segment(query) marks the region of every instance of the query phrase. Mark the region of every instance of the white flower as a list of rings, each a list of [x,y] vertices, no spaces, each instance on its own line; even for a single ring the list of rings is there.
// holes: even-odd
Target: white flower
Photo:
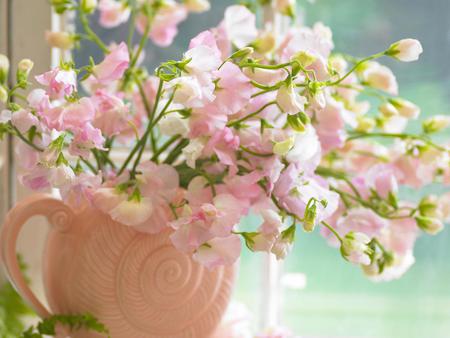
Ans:
[[[392,71],[387,67],[380,64],[376,62],[370,62],[367,66],[362,75],[364,80],[368,86],[384,91],[392,95],[398,95],[398,84],[394,75]]]
[[[188,10],[192,12],[201,13],[209,10],[211,6],[208,0],[184,0],[184,4]]]
[[[391,56],[401,61],[406,62],[410,62],[418,60],[420,55],[423,51],[423,48],[419,40],[414,39],[403,39],[391,45],[387,53],[387,55]]]
[[[349,261],[356,264],[370,265],[371,261],[369,254],[371,249],[368,247],[368,243],[372,240],[365,234],[360,232],[349,232],[342,240],[341,248],[341,252],[343,256]]]
[[[291,251],[293,246],[293,242],[291,239],[280,236],[275,242],[271,248],[271,252],[275,255],[278,260],[281,260],[285,258]]]
[[[174,95],[173,102],[176,103],[181,104],[187,107],[196,108],[203,107],[206,101],[208,102],[215,98],[211,95],[204,95],[204,93],[201,86],[196,78],[191,76],[183,76],[173,80],[169,82],[169,86],[174,88]]]
[[[319,139],[313,126],[307,124],[305,131],[300,133],[295,133],[295,140],[293,145],[286,156],[286,159],[291,163],[301,163],[305,164],[314,159],[320,154],[321,150],[321,145]]]
[[[6,80],[6,75],[9,71],[9,69],[10,65],[9,60],[5,55],[1,54],[0,55],[0,81],[5,80]]]
[[[159,123],[159,127],[162,134],[170,136],[180,135],[184,137],[188,134],[189,130],[188,121],[184,119],[178,114],[170,114],[170,115],[163,117]]]
[[[393,116],[399,115],[399,111],[396,108],[392,103],[386,102],[379,107],[379,111],[381,112],[383,116],[389,118]]]
[[[188,166],[195,169],[196,161],[201,155],[204,147],[204,143],[200,138],[196,138],[196,139],[191,140],[189,144],[184,148],[183,148],[182,152],[186,158],[186,162]]]
[[[278,90],[276,98],[277,103],[283,112],[291,115],[296,114],[302,111],[304,111],[307,101],[305,97],[300,95],[297,92],[296,93],[292,84],[283,84]]]
[[[290,137],[280,142],[275,142],[273,147],[273,151],[276,155],[283,156],[285,155],[291,150],[295,143],[295,139],[294,137]]]

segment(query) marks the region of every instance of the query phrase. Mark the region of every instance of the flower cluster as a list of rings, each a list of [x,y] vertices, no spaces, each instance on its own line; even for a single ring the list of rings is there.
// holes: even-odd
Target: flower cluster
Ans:
[[[417,60],[423,49],[417,40],[403,39],[381,52],[359,60],[335,52],[331,30],[320,22],[309,28],[294,24],[285,32],[276,33],[268,27],[257,28],[255,14],[246,7],[238,5],[228,7],[220,25],[200,33],[192,39],[181,60],[162,63],[151,76],[142,65],[144,47],[148,39],[161,46],[171,44],[177,32],[177,26],[190,11],[199,12],[210,8],[207,0],[144,0],[132,2],[109,0],[72,2],[52,0],[57,12],[78,11],[84,30],[82,34],[48,33],[47,38],[54,48],[74,48],[85,39],[95,42],[105,55],[102,61],[79,67],[72,62],[61,62],[60,66],[35,77],[38,86],[25,97],[18,92],[28,88],[32,61],[24,60],[19,63],[16,83],[8,85],[9,60],[0,56],[0,99],[7,104],[0,117],[0,134],[12,133],[24,141],[19,146],[22,184],[32,189],[58,188],[63,199],[75,209],[97,208],[119,223],[147,233],[170,231],[173,245],[208,268],[233,264],[240,256],[242,240],[251,251],[271,252],[281,260],[289,253],[299,228],[311,233],[318,226],[331,245],[336,245],[345,259],[361,266],[367,275],[378,280],[397,278],[413,264],[413,247],[420,230],[431,234],[439,232],[450,215],[450,195],[428,196],[417,203],[399,200],[399,186],[419,188],[435,181],[450,184],[449,146],[437,144],[431,136],[450,125],[449,116],[436,116],[423,122],[423,132],[417,135],[404,132],[408,122],[420,116],[420,107],[398,96],[398,85],[392,70],[376,61],[384,56],[407,62]],[[108,29],[130,21],[130,42],[105,45],[90,27],[88,17],[99,11],[100,24]],[[239,226],[240,220],[250,213],[260,215],[261,223],[258,228],[245,232]],[[275,1],[275,11],[292,18],[294,7],[290,1]],[[375,107],[364,99],[366,94],[375,96],[380,103]],[[135,27],[141,35],[138,46],[132,44]],[[116,148],[128,149],[122,159]]]

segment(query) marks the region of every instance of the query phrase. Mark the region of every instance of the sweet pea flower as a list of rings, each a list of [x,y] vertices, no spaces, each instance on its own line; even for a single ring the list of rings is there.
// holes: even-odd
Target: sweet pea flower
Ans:
[[[443,130],[449,127],[450,125],[450,116],[442,115],[436,115],[432,117],[425,120],[422,125],[423,125],[423,130],[427,133],[435,133]]]
[[[93,103],[96,108],[95,119],[94,117],[93,123],[94,127],[98,128],[106,135],[110,137],[119,134],[129,127],[130,117],[129,105],[125,104],[123,100],[117,96],[110,94],[103,90],[98,90],[92,98]]]
[[[239,67],[232,63],[227,62],[216,74],[219,79],[217,84],[218,88],[215,93],[216,97],[214,104],[227,115],[232,115],[237,113],[247,105],[254,91],[254,89],[250,82],[249,78],[243,74]]]
[[[202,107],[206,104],[214,100],[215,97],[213,93],[214,89],[213,86],[204,86],[200,83],[196,77],[190,76],[182,76],[172,80],[168,84],[168,89],[173,88],[174,92],[173,103],[181,104],[189,108],[197,108]]]
[[[50,187],[49,176],[50,173],[48,167],[42,166],[43,165],[38,165],[22,174],[19,175],[19,180],[21,184],[28,188],[32,190],[42,190],[46,189]]]
[[[119,46],[114,47],[101,63],[93,67],[93,73],[95,77],[99,82],[103,84],[107,84],[113,81],[117,80],[121,78],[128,67],[130,61],[128,49],[127,45],[123,42],[118,45]]]
[[[348,211],[347,215],[340,218],[337,222],[336,227],[336,231],[343,236],[350,232],[356,232],[363,233],[370,237],[376,237],[381,235],[382,231],[388,227],[387,221],[376,214],[372,210],[364,208],[353,208]]]
[[[178,24],[185,20],[187,16],[187,8],[183,5],[179,4],[172,0],[165,0],[158,9],[157,13],[152,22],[147,36],[157,45],[161,47],[166,47],[172,44],[173,41],[178,32]],[[145,32],[148,24],[148,19],[144,14],[140,14],[136,20],[136,28],[142,35]]]
[[[394,75],[391,70],[387,67],[380,64],[376,62],[370,62],[365,69],[362,74],[363,79],[365,83],[369,86],[383,91],[389,94],[394,95],[398,95],[398,84],[396,79]]]
[[[286,258],[288,254],[292,251],[293,243],[293,239],[292,237],[280,235],[277,238],[273,244],[271,248],[271,253],[273,253],[277,259],[278,260],[282,260]]]
[[[356,264],[369,265],[371,262],[370,256],[371,250],[368,245],[371,240],[366,234],[359,232],[348,232],[343,239],[341,247],[341,252],[342,256],[352,263]]]
[[[201,155],[205,146],[205,142],[200,138],[195,138],[197,139],[192,139],[187,146],[183,148],[182,152],[186,159],[186,162],[188,166],[194,169],[195,169],[196,165],[196,161]]]
[[[198,262],[204,266],[209,269],[213,269],[219,266],[224,266],[222,265],[230,266],[234,264],[239,257],[241,252],[241,242],[239,236],[234,234],[227,237],[221,238],[215,238],[207,242],[207,245],[200,246],[196,251],[193,256],[194,260]]]
[[[112,28],[116,27],[125,22],[128,21],[130,14],[130,8],[121,1],[109,0],[100,0],[98,7],[100,14],[99,22],[102,27],[108,28]]]
[[[69,184],[62,186],[60,189],[61,196],[65,203],[69,205],[75,210],[82,210],[87,207],[92,205],[93,196],[96,190],[96,189],[100,188],[102,182],[102,178],[98,175],[83,172],[74,177]]]
[[[37,117],[27,110],[23,109],[20,110],[15,112],[11,115],[11,123],[22,133],[24,133],[28,131],[32,126],[39,127],[40,123]]]
[[[369,169],[369,171],[363,176],[365,177],[366,185],[379,195],[381,198],[386,199],[389,197],[389,193],[395,195],[398,191],[398,184],[397,180],[395,176],[395,169],[393,166],[382,164],[378,164]]]
[[[77,78],[76,74],[74,70],[62,70],[57,67],[43,74],[39,75],[35,77],[38,82],[39,83],[47,87],[47,93],[51,99],[62,99],[66,96],[72,95],[77,89]]]
[[[73,170],[70,166],[63,164],[62,164],[50,170],[49,181],[53,187],[58,188],[66,187],[72,183],[75,177]]]
[[[45,36],[46,40],[50,47],[57,48],[59,48],[63,50],[69,50],[74,48],[75,46],[75,42],[74,35],[66,32],[46,31]]]
[[[405,62],[409,62],[416,61],[419,59],[419,55],[423,53],[423,49],[421,44],[419,40],[413,39],[403,39],[391,45],[387,52],[387,55],[391,56],[399,60]]]
[[[306,172],[311,173],[315,170],[318,165],[320,161],[321,153],[321,145],[315,129],[312,125],[308,125],[304,132],[295,133],[293,146],[288,152],[286,156],[286,160],[291,163],[296,163],[299,167],[303,168]]]
[[[11,121],[12,116],[12,112],[9,110],[5,110],[7,109],[3,110],[2,110],[0,114],[0,122],[1,124],[5,124]]]
[[[266,209],[261,211],[261,215],[263,218],[263,222],[260,227],[258,232],[252,239],[252,247],[251,245],[253,251],[258,251],[271,252],[272,249],[277,239],[281,232],[281,229],[283,225],[282,219],[278,213],[270,209]]]
[[[255,40],[257,38],[258,32],[256,26],[256,19],[254,14],[248,10],[245,6],[239,5],[234,5],[227,8],[225,12],[224,23],[224,27],[228,38],[236,47],[240,49],[245,47]]]
[[[64,107],[58,107],[42,113],[42,116],[49,128],[53,128],[59,131],[83,129],[85,125],[93,120],[95,116],[95,107],[91,99],[83,96],[78,102],[71,103]]]
[[[296,114],[300,112],[303,112],[305,108],[305,104],[307,103],[307,99],[296,92],[293,85],[284,83],[278,90],[276,99],[279,106],[283,112],[292,115]]]
[[[75,135],[69,147],[69,153],[74,156],[79,156],[88,159],[90,155],[90,150],[96,148],[96,149],[105,150],[103,147],[105,140],[101,132],[101,130],[94,127],[89,123],[87,123],[81,128],[75,129]]]
[[[50,109],[51,106],[49,97],[45,90],[41,89],[34,89],[28,94],[27,99],[29,106],[37,111],[38,115],[40,115],[49,109]]]
[[[212,135],[212,136],[208,141],[203,150],[203,152],[207,157],[215,153],[219,159],[222,164],[229,166],[235,166],[236,158],[236,151],[239,147],[239,137],[233,133],[233,129],[227,127],[219,131],[218,131]]]
[[[180,135],[186,137],[189,132],[189,128],[188,121],[179,114],[175,113],[163,117],[159,123],[159,129],[163,135],[171,136]]]

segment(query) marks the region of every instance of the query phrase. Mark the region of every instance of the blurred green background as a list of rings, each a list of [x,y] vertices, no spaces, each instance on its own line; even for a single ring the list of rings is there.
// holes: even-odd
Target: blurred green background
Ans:
[[[350,338],[365,337],[388,338],[450,338],[450,229],[447,228],[437,237],[421,236],[415,249],[416,263],[401,280],[388,283],[375,283],[368,281],[358,269],[342,260],[337,250],[329,247],[318,233],[310,234],[299,233],[294,251],[284,263],[283,268],[284,273],[304,273],[307,277],[307,286],[302,290],[280,289],[281,322],[303,337],[341,337]],[[411,37],[421,40],[425,51],[420,61],[415,63],[401,63],[386,59],[382,61],[392,67],[400,82],[400,95],[420,105],[423,111],[422,119],[432,114],[450,114],[450,0],[316,0],[314,4],[304,0],[298,2],[300,19],[308,25],[320,20],[333,29],[336,50],[359,56],[364,56],[383,50],[393,42],[402,38]],[[172,46],[164,49],[148,46],[145,59],[150,69],[167,59],[179,59],[187,47],[189,39],[206,28],[217,25],[222,18],[224,9],[236,1],[226,0],[212,0],[212,11],[199,15],[194,15],[180,26],[180,33]],[[235,298],[245,303],[253,313],[261,311],[262,256],[245,252],[241,262],[241,271]],[[414,200],[427,193],[442,193],[442,187],[434,186],[421,193],[413,190],[403,192],[404,196]],[[119,41],[121,35],[126,35],[125,29],[107,31],[98,28],[102,36],[110,40]],[[75,55],[79,62],[86,62],[87,53]],[[420,125],[419,120],[411,126],[416,131]],[[255,225],[255,220],[249,219],[249,223]]]

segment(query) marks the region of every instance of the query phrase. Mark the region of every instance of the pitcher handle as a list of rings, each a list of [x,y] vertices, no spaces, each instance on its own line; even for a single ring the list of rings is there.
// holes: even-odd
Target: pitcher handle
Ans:
[[[6,216],[5,222],[0,232],[1,259],[5,267],[6,273],[8,278],[17,291],[24,299],[29,306],[42,318],[48,318],[51,314],[30,289],[21,271],[17,257],[16,248],[17,240],[24,223],[33,216],[45,216],[52,226],[61,227],[65,228],[70,226],[73,216],[73,211],[61,201],[47,194],[37,194],[24,199],[11,209]]]

